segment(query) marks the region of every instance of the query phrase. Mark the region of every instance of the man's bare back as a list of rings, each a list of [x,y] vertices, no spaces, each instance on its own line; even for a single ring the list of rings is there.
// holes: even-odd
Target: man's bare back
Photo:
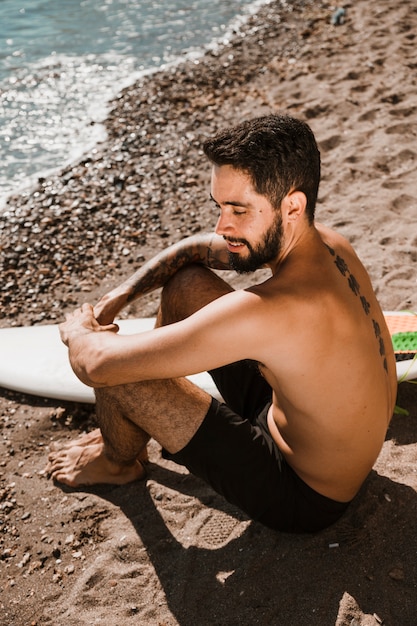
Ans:
[[[261,371],[274,390],[269,425],[274,438],[289,463],[305,482],[324,495],[342,501],[351,500],[374,463],[384,440],[396,397],[396,375],[392,345],[382,312],[373,292],[366,272],[347,241],[329,229],[319,226],[318,233],[322,242],[317,240],[302,252],[302,258],[289,269],[283,268],[269,283],[254,289],[261,295],[275,290],[277,299],[271,319],[262,326],[271,350],[270,360],[261,366]],[[273,336],[280,336],[279,345],[274,347]],[[283,342],[281,337],[283,325],[287,329]],[[281,313],[280,317],[275,314],[277,308]]]
[[[290,119],[271,116],[233,131],[233,141],[241,142],[254,162],[253,176],[246,168],[213,160],[211,196],[220,212],[215,235],[196,236],[175,245],[157,256],[119,287],[106,295],[94,309],[88,305],[75,312],[61,328],[74,370],[83,382],[96,388],[104,444],[82,452],[87,464],[76,473],[68,450],[51,454],[48,468],[54,478],[75,485],[87,476],[91,482],[106,482],[108,459],[119,466],[127,481],[138,474],[136,460],[143,454],[149,437],[153,437],[172,455],[180,455],[200,438],[214,405],[211,398],[182,377],[205,370],[217,370],[248,359],[257,362],[272,396],[266,427],[296,480],[314,490],[307,498],[327,497],[336,504],[349,502],[359,489],[381,449],[394,405],[396,389],[395,365],[390,337],[366,271],[348,243],[339,235],[313,221],[319,168],[311,131]],[[262,192],[263,174],[256,180],[258,149],[254,152],[249,133],[268,135],[264,149],[276,151],[277,159],[292,159],[285,150],[282,157],[279,142],[271,148],[270,132],[274,142],[284,126],[283,142],[287,141],[295,122],[296,129],[292,140],[310,152],[306,159],[294,159],[293,168],[299,168],[300,188],[288,181],[277,201],[269,186]],[[134,298],[164,285],[156,330],[129,338],[118,335],[112,321],[119,310]],[[271,271],[271,278],[248,289],[235,291],[207,268],[226,269],[231,266],[241,272],[267,266]],[[279,506],[271,517],[265,523],[281,528]],[[315,173],[301,182],[307,160]],[[327,519],[311,521],[311,529],[330,522],[333,513]],[[318,514],[328,506],[325,501],[317,502]],[[281,165],[271,175],[271,182],[281,175]],[[206,463],[216,462],[216,450]],[[229,435],[234,432],[231,418]],[[308,518],[310,505],[304,507]],[[286,519],[283,528],[292,523]]]

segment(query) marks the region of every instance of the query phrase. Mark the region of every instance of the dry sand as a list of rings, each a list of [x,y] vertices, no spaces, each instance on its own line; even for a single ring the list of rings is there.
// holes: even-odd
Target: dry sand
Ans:
[[[317,218],[349,237],[369,271],[383,309],[417,309],[417,65],[416,56],[417,6],[413,0],[359,0],[347,3],[344,24],[330,24],[334,6],[325,2],[270,2],[230,45],[200,61],[161,73],[129,89],[116,100],[108,121],[108,140],[81,161],[39,181],[38,188],[10,199],[7,216],[0,220],[2,259],[2,326],[58,320],[74,305],[94,300],[155,251],[189,233],[213,227],[215,216],[207,201],[209,170],[198,148],[201,137],[233,121],[280,109],[310,122],[322,150],[323,174]],[[232,626],[238,625],[315,626],[416,626],[417,618],[417,387],[403,382],[397,401],[410,415],[394,416],[381,454],[361,493],[342,520],[331,528],[314,536],[280,535],[249,521],[186,471],[162,459],[158,445],[151,444],[149,480],[122,487],[102,486],[92,489],[71,490],[53,484],[42,472],[50,445],[94,427],[93,407],[47,400],[1,390],[0,531],[0,623],[8,626],[49,625]],[[156,307],[156,296],[126,311],[126,315],[153,315]],[[132,215],[139,213],[137,224],[132,228]]]

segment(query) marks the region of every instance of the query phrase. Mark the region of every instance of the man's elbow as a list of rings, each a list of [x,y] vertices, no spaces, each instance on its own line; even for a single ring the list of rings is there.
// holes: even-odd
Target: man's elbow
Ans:
[[[78,356],[78,358],[70,358],[70,363],[75,374],[81,382],[90,387],[97,388],[108,386],[106,378],[107,373],[101,358],[97,355],[89,354],[87,358],[83,359]]]

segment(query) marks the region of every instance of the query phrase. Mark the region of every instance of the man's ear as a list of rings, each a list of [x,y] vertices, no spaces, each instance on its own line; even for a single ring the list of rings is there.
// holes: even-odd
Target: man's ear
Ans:
[[[304,214],[306,209],[307,201],[305,194],[301,191],[290,191],[285,197],[283,201],[281,206],[285,213],[288,221],[295,221],[299,219]]]

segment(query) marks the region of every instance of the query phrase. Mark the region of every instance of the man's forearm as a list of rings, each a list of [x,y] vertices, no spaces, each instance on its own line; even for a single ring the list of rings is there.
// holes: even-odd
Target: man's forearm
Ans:
[[[163,287],[178,270],[192,263],[198,263],[214,269],[230,269],[228,252],[223,239],[213,233],[205,233],[192,236],[181,241],[164,250],[148,261],[136,272],[125,281],[104,296],[96,305],[95,312],[100,323],[110,323],[122,308],[136,299],[159,288]]]
[[[171,246],[154,257],[123,283],[128,291],[127,303],[154,290],[164,286],[176,272],[187,265],[195,263],[204,265],[213,269],[230,269],[228,254],[226,248],[223,244],[223,239],[213,234],[209,233],[189,237]]]

